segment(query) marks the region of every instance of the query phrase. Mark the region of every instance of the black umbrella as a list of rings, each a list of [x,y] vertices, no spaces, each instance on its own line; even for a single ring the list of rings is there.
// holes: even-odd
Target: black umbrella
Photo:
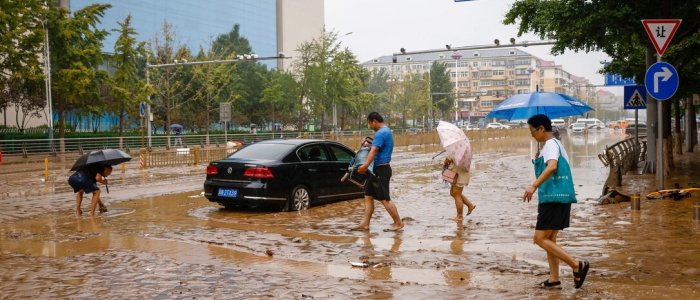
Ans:
[[[116,149],[106,149],[102,150],[93,151],[80,157],[69,171],[76,171],[87,165],[97,163],[104,165],[115,165],[126,162],[131,160],[133,158],[131,156],[120,150]]]

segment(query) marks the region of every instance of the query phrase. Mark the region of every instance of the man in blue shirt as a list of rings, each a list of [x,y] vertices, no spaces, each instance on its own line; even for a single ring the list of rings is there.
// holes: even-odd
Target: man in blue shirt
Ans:
[[[381,202],[393,220],[392,226],[383,231],[400,231],[404,226],[395,204],[391,201],[389,184],[392,174],[390,163],[394,145],[393,137],[390,128],[384,124],[383,116],[376,112],[372,112],[367,116],[368,124],[375,132],[374,140],[373,140],[370,151],[364,164],[358,167],[358,172],[363,175],[368,169],[370,164],[374,161],[374,171],[375,177],[370,177],[369,181],[365,186],[365,201],[364,206],[365,210],[363,220],[354,230],[369,230],[370,221],[374,210],[374,201],[375,199]]]

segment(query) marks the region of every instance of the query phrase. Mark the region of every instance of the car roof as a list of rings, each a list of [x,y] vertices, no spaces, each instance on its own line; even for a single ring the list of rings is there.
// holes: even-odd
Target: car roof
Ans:
[[[299,145],[308,143],[321,142],[331,142],[335,143],[334,141],[318,139],[273,139],[269,140],[261,141],[254,144],[280,144]]]

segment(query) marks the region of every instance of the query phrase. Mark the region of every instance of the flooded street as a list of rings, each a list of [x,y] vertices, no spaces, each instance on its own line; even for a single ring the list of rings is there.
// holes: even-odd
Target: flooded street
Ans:
[[[532,242],[537,212],[537,202],[522,203],[522,194],[535,178],[530,156],[538,149],[529,137],[475,142],[471,181],[464,193],[477,207],[464,221],[452,221],[456,210],[448,188],[439,179],[443,155],[431,160],[442,148],[396,148],[393,160],[392,196],[406,225],[402,232],[382,232],[392,222],[387,212],[377,204],[369,233],[348,230],[362,220],[363,202],[359,199],[313,207],[307,211],[287,213],[254,209],[227,210],[203,197],[204,166],[164,168],[138,172],[131,161],[123,174],[115,168],[110,193],[102,197],[110,211],[93,217],[74,215],[75,196],[65,182],[69,174],[60,174],[48,182],[38,183],[43,174],[0,179],[0,226],[1,298],[50,298],[149,299],[196,298],[219,299],[536,299],[691,299],[700,297],[700,222],[692,221],[692,203],[700,200],[700,193],[679,201],[642,199],[641,211],[630,211],[630,204],[596,205],[609,170],[596,158],[605,147],[625,138],[619,131],[593,131],[586,137],[564,135],[562,141],[569,154],[579,203],[572,206],[571,227],[559,234],[558,243],[577,259],[591,261],[591,270],[582,289],[575,291],[570,268],[562,263],[562,291],[541,290],[533,285],[546,279],[548,267],[546,253]],[[654,175],[638,175],[621,191],[648,193],[656,183]],[[700,176],[684,174],[672,179],[683,184]],[[367,267],[353,267],[350,262],[365,263]]]

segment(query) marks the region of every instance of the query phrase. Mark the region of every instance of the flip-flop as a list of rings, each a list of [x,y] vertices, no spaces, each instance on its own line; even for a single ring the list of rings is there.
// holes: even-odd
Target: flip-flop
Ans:
[[[392,228],[387,228],[382,231],[387,232],[396,232],[401,231],[404,229],[402,228],[396,228],[390,227]]]
[[[352,231],[368,231],[370,230],[362,227],[356,226],[357,227],[353,227],[348,230]]]
[[[579,271],[577,272],[573,272],[575,285],[574,287],[577,289],[581,288],[584,282],[586,277],[589,270],[590,265],[588,261],[579,261]],[[577,281],[576,278],[580,278]]]

